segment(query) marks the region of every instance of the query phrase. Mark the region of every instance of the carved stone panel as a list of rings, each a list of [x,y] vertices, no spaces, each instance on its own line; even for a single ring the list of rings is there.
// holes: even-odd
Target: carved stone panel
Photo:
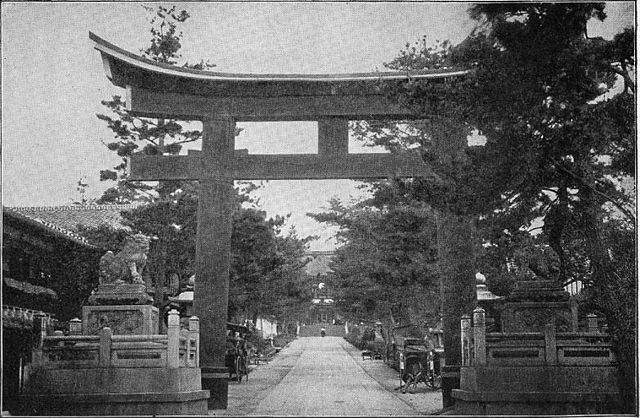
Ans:
[[[543,332],[546,324],[554,324],[558,332],[567,332],[571,330],[571,314],[569,310],[564,310],[558,307],[537,306],[539,307],[516,307],[509,312],[509,318],[505,327],[507,332]]]
[[[113,305],[111,306],[87,306],[83,307],[83,333],[86,335],[97,335],[102,328],[109,327],[114,335],[143,335],[156,334],[159,332],[158,325],[158,309],[150,305]]]
[[[107,327],[111,328],[114,334],[143,334],[143,316],[142,312],[133,310],[125,311],[95,310],[90,313],[88,320],[88,334],[98,334],[103,327]]]

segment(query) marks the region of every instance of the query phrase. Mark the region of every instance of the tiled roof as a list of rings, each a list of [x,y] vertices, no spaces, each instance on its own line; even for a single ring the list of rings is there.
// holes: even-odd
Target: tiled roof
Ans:
[[[88,241],[77,233],[77,229],[78,225],[95,228],[105,224],[115,228],[126,228],[123,224],[123,220],[120,214],[122,211],[132,209],[139,205],[69,205],[71,206],[31,207],[3,207],[5,213],[42,225],[46,229],[59,235],[61,234],[75,241],[85,244],[90,245]]]

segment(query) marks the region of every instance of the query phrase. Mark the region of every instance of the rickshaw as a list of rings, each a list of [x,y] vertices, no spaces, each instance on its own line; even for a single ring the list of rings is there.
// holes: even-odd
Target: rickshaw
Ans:
[[[244,375],[248,381],[248,364],[249,360],[247,343],[245,336],[249,334],[249,329],[247,327],[237,324],[227,323],[227,348],[225,356],[225,365],[228,369],[229,373],[229,378],[241,383],[243,377]]]
[[[405,338],[399,356],[399,364],[401,384],[400,388],[403,394],[413,385],[414,391],[420,383],[424,383],[429,389],[436,390],[441,387],[440,368],[440,359],[441,353],[434,349],[429,350],[421,339],[415,338]]]
[[[233,379],[240,383],[245,375],[248,381],[248,358],[246,346],[246,342],[243,338],[227,336],[227,350],[225,356],[225,365],[229,371],[229,379]]]

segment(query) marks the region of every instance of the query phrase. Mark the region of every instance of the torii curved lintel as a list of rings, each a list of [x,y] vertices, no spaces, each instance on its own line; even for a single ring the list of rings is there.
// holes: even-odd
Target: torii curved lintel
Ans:
[[[373,82],[397,80],[404,81],[411,79],[442,79],[459,76],[467,73],[467,70],[446,69],[405,72],[395,71],[336,74],[254,74],[228,73],[196,70],[157,62],[129,52],[114,45],[93,33],[89,31],[89,37],[94,42],[95,47],[110,64],[118,60],[118,74],[111,73],[105,68],[108,77],[118,86],[125,87],[127,81],[131,81],[131,73],[137,71],[143,71],[175,77],[185,80],[217,82],[256,83],[279,83],[283,82],[298,83],[346,83]]]
[[[312,120],[324,117],[341,117],[355,119],[386,117],[404,117],[410,115],[409,111],[389,102],[381,91],[381,87],[404,82],[411,79],[441,81],[466,74],[467,70],[447,69],[410,72],[381,72],[338,74],[238,74],[196,70],[155,62],[120,48],[90,32],[89,37],[102,56],[105,74],[114,85],[127,89],[127,106],[131,112],[140,116],[160,117],[164,116],[198,119],[209,116],[211,112],[233,116],[238,120]]]

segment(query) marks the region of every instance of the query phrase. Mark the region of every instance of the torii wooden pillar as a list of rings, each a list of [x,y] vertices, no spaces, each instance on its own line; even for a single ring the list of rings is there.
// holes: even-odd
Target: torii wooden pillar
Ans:
[[[435,176],[417,154],[396,155],[388,154],[348,154],[348,121],[368,119],[405,119],[411,117],[411,113],[388,100],[379,90],[380,84],[404,82],[410,77],[439,81],[465,73],[461,71],[430,71],[411,74],[401,73],[373,73],[342,75],[260,75],[226,74],[190,70],[156,63],[125,51],[90,33],[90,37],[102,55],[105,72],[112,83],[127,90],[127,108],[132,114],[149,117],[168,117],[183,120],[200,120],[203,124],[202,150],[183,156],[152,156],[134,155],[130,162],[130,178],[134,180],[199,180],[199,191],[194,308],[200,319],[200,357],[203,387],[211,391],[210,409],[227,408],[227,372],[224,364],[229,278],[233,180],[280,179],[350,179]],[[234,150],[235,127],[236,121],[286,121],[309,120],[318,122],[318,155],[254,155]]]

